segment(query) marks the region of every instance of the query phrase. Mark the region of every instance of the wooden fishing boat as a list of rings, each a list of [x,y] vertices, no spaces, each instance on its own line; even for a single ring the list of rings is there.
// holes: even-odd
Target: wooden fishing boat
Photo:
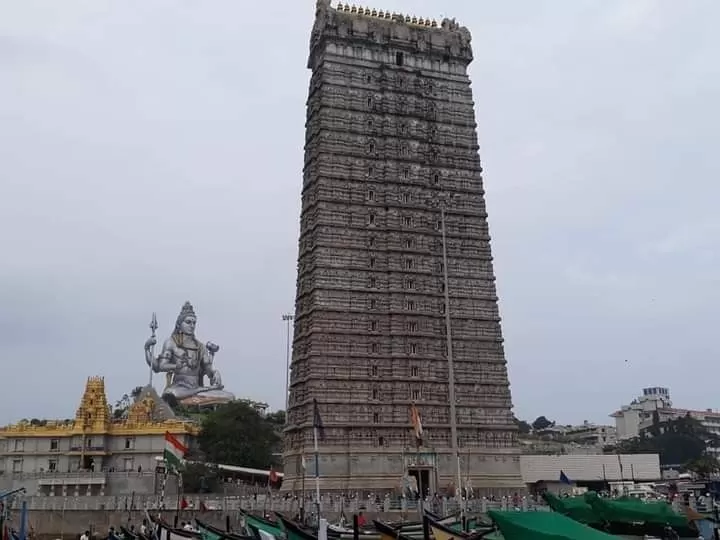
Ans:
[[[400,529],[396,529],[382,522],[373,519],[373,523],[375,528],[379,534],[379,540],[413,540],[413,537],[408,536],[402,533]]]
[[[425,518],[427,520],[429,533],[436,540],[474,540],[479,539],[495,530],[493,526],[477,528],[471,532],[462,531],[462,524],[457,529],[434,520],[426,515]]]
[[[203,540],[258,540],[254,535],[243,535],[223,530],[208,524],[196,518],[195,521]]]
[[[123,526],[120,526],[119,528],[122,535],[122,538],[126,540],[134,540],[139,539],[141,535],[138,533],[130,530]]]
[[[166,521],[156,518],[151,518],[154,526],[155,526],[158,540],[202,540],[202,536],[199,532],[189,531],[172,527]]]
[[[240,510],[241,514],[244,518],[246,527],[256,530],[261,537],[268,535],[278,538],[284,538],[286,535],[283,527],[280,522],[267,519],[245,511]],[[264,535],[260,533],[265,533]]]
[[[121,530],[123,540],[157,540],[154,535],[150,534],[143,534],[138,531],[132,531],[120,525],[120,532]]]
[[[389,530],[394,530],[393,538],[397,538],[399,534],[406,540],[424,540],[423,522],[407,522],[398,524],[383,523],[385,533],[376,528],[360,531],[361,540],[382,540]],[[468,534],[457,532],[452,527],[460,527],[457,514],[453,514],[437,521],[431,520],[440,530],[445,531],[445,536],[441,539],[436,536],[436,540],[448,540],[452,538],[456,540],[481,538],[482,533],[490,532],[494,528],[488,527],[480,533]],[[280,514],[276,514],[286,540],[317,540],[317,531],[308,529],[297,523],[286,518]],[[278,527],[273,522],[244,512],[246,519],[246,523],[251,527],[263,526],[265,532],[271,534],[277,538],[277,534],[272,531],[271,527]],[[333,530],[328,527],[328,540],[353,540],[353,532],[341,533]]]
[[[287,540],[317,540],[317,534],[314,534],[303,528],[299,524],[285,518],[280,514],[276,514],[277,517],[285,533]]]

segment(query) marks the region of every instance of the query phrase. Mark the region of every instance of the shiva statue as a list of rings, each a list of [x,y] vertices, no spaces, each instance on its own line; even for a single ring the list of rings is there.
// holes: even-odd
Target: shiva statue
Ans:
[[[163,372],[167,374],[166,386],[162,396],[172,396],[178,403],[200,405],[222,403],[236,399],[231,393],[224,391],[220,373],[213,367],[214,355],[220,348],[211,341],[204,345],[194,337],[197,319],[192,305],[186,301],[177,319],[173,333],[163,344],[160,354],[154,357],[154,347],[157,342],[155,335],[156,322],[154,317],[151,326],[153,334],[145,343],[145,353],[146,361],[152,372],[157,373]],[[208,386],[203,385],[206,376],[209,382]]]

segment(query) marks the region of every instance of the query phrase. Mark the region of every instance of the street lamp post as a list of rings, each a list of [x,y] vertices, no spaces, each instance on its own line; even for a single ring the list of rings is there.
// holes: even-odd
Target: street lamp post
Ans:
[[[289,383],[290,375],[291,339],[290,335],[291,327],[294,317],[292,314],[282,314],[282,320],[286,322],[286,334],[287,332],[286,341],[286,385],[285,389],[286,393],[285,402],[285,409],[286,423],[287,425],[289,401]]]

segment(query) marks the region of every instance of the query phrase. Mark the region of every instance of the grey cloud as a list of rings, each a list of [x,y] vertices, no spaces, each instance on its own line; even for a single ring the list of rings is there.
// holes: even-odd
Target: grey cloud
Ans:
[[[192,300],[199,315],[198,336],[221,344],[216,363],[234,393],[284,405],[285,330],[280,316],[293,306],[307,82],[306,58],[313,2],[242,3],[220,0],[192,4],[172,2],[54,2],[28,0],[0,4],[0,350],[9,384],[2,393],[0,423],[23,417],[72,416],[86,375],[105,374],[112,400],[148,378],[141,351],[151,312],[158,311],[161,335],[169,330],[183,301]],[[593,0],[495,3],[388,0],[380,8],[433,16],[452,15],[472,30],[476,57],[472,73],[508,360],[517,412],[522,417],[544,414],[565,421],[602,420],[646,385],[669,384],[678,405],[712,407],[713,378],[689,375],[712,372],[719,349],[713,337],[718,301],[716,230],[718,110],[718,38],[712,26],[720,11],[716,2]]]

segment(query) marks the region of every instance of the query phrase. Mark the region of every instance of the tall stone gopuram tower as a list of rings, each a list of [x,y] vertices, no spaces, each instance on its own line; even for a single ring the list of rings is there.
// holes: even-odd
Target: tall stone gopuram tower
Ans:
[[[312,71],[308,100],[296,304],[283,490],[302,490],[302,455],[307,463],[305,489],[313,489],[313,398],[318,401],[326,438],[319,444],[321,489],[350,491],[398,489],[410,475],[426,490],[441,492],[457,484],[458,470],[463,486],[471,485],[475,492],[507,493],[520,489],[519,457],[498,307],[468,65],[472,59],[470,31],[451,20],[437,22],[342,5],[333,8],[328,0],[318,0],[307,65]],[[421,416],[424,432],[420,449],[411,426],[410,409],[414,402]],[[449,372],[454,367],[456,424],[451,426]],[[457,432],[457,451],[453,449],[452,426]],[[447,251],[447,269],[443,261],[443,246]],[[447,327],[452,338],[448,348]]]

